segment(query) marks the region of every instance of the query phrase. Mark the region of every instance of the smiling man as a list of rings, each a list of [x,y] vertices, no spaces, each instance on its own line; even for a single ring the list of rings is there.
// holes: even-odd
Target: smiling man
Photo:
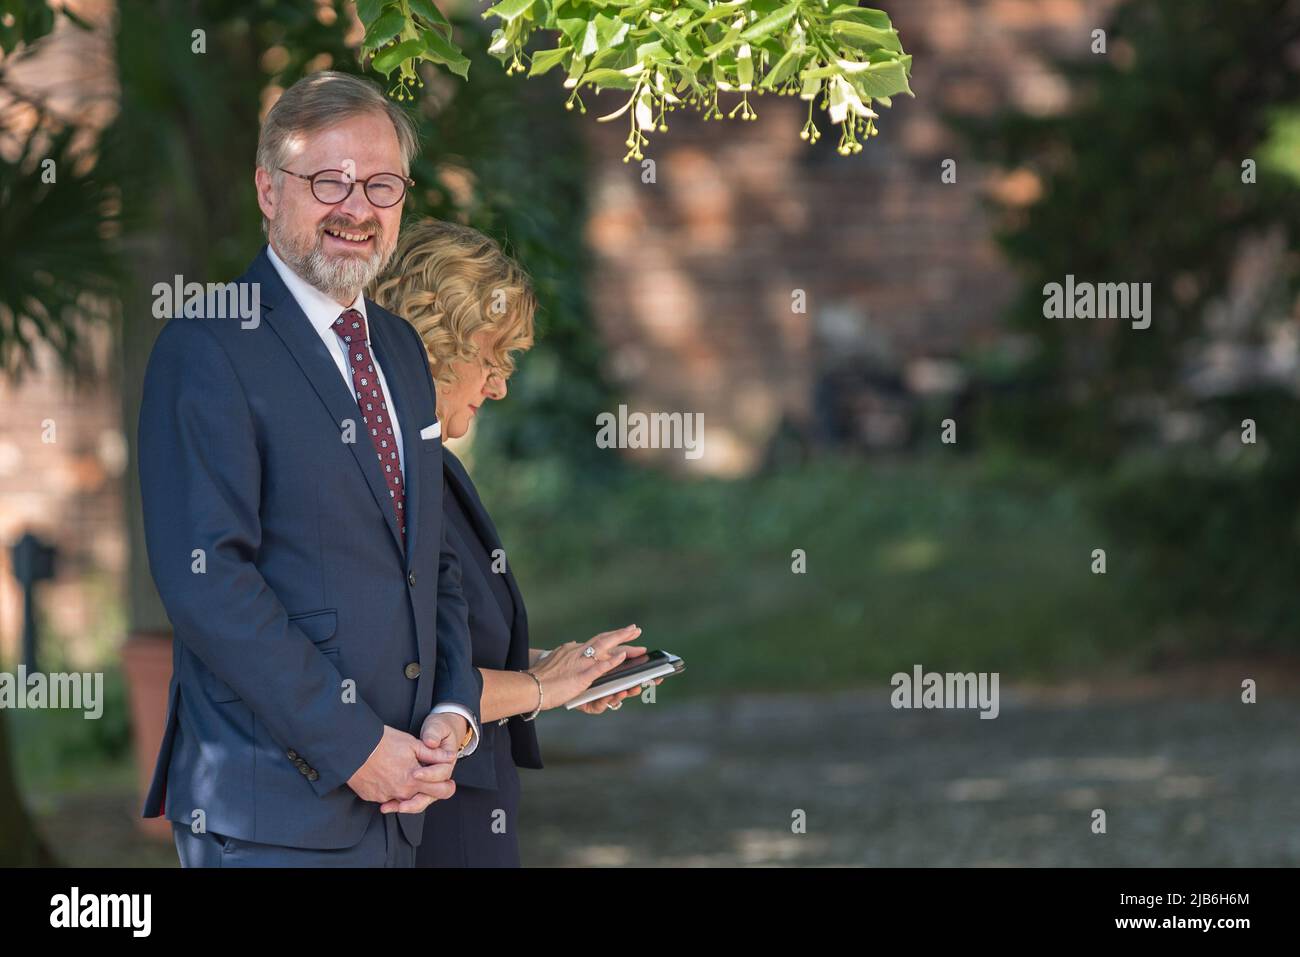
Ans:
[[[269,241],[239,282],[257,288],[262,322],[180,316],[165,323],[150,356],[140,417],[140,472],[150,567],[174,628],[174,665],[166,732],[144,814],[171,819],[181,863],[188,866],[412,866],[427,805],[452,795],[454,761],[477,747],[480,680],[471,663],[466,609],[456,555],[447,547],[442,522],[442,449],[432,381],[422,344],[413,327],[362,297],[394,250],[417,137],[409,119],[366,80],[328,71],[312,75],[287,90],[266,117],[259,139],[255,183]]]

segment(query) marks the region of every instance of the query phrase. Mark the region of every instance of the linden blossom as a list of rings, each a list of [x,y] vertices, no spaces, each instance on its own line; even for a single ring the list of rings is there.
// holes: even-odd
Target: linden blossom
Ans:
[[[683,448],[687,459],[699,459],[703,454],[703,413],[656,412],[652,413],[634,412],[629,414],[626,405],[619,405],[617,419],[612,412],[603,412],[597,415],[595,423],[600,427],[595,441],[599,448],[641,449],[646,448]]]
[[[0,709],[79,709],[84,711],[84,717],[94,720],[100,718],[103,712],[103,673],[54,673],[48,676],[40,671],[28,675],[25,665],[19,665],[17,675],[0,671]]]
[[[161,282],[155,283],[151,290],[154,297],[152,315],[158,319],[168,319],[183,315],[188,318],[239,318],[243,329],[256,328],[260,323],[260,284],[253,282],[209,283],[205,286],[197,282],[184,283],[182,275],[176,274],[172,284]]]

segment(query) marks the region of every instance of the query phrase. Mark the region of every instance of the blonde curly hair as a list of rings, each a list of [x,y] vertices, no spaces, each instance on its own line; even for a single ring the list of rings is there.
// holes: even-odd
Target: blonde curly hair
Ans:
[[[456,379],[450,363],[483,359],[506,379],[515,370],[514,353],[528,350],[533,344],[536,297],[530,277],[493,239],[467,226],[430,219],[403,227],[392,260],[369,294],[378,305],[400,316],[414,326],[424,343],[434,379],[442,384]],[[482,330],[491,330],[490,345],[482,356],[473,339]]]

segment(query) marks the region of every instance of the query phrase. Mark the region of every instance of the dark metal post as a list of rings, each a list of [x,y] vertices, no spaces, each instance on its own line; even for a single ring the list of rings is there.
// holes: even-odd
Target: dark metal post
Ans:
[[[23,588],[24,602],[24,613],[22,637],[22,656],[28,672],[38,671],[36,613],[34,598],[34,586],[37,581],[53,578],[56,550],[53,546],[45,543],[27,531],[12,548],[13,572]]]

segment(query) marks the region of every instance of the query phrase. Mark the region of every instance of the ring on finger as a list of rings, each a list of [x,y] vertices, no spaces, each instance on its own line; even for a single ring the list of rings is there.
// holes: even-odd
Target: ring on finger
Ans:
[[[596,656],[596,652],[593,646],[589,645],[584,647],[582,654],[584,658],[593,658]]]

